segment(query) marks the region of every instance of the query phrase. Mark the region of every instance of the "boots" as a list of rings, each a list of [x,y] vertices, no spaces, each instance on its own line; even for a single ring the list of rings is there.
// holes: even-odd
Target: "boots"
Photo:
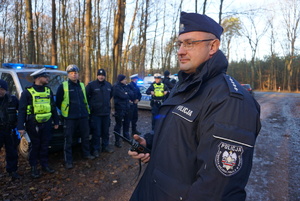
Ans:
[[[34,180],[35,179],[40,177],[40,175],[39,171],[36,166],[31,166],[31,176]]]

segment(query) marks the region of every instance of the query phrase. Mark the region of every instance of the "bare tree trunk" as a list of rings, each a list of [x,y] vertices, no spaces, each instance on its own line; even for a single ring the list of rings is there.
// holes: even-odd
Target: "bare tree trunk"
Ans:
[[[27,25],[28,43],[28,50],[27,63],[31,63],[30,64],[34,63],[36,59],[35,56],[35,51],[34,38],[34,34],[32,18],[32,9],[31,0],[25,0],[26,8],[26,17]]]
[[[92,9],[92,5],[91,0],[87,0],[86,3],[86,13],[85,17],[86,29],[85,50],[85,66],[84,70],[85,74],[84,78],[84,82],[87,86],[88,83],[91,79],[91,69],[90,71],[91,65],[91,43],[92,25],[91,20],[92,14],[91,16]]]
[[[207,0],[204,0],[203,5],[203,14],[202,12],[203,15],[207,13],[206,12]]]
[[[114,34],[113,55],[113,67],[114,65],[113,72],[113,79],[115,80],[117,76],[117,75],[121,70],[121,65],[122,47],[124,30],[125,14],[126,0],[118,0],[118,8],[117,12],[115,16],[114,30]]]
[[[219,23],[221,26],[222,20],[222,12],[223,4],[224,0],[220,0],[220,4],[219,15]]]
[[[51,35],[52,39],[51,44],[51,65],[57,65],[58,61],[57,63],[57,49],[56,32],[56,5],[55,0],[52,0],[52,30]]]
[[[38,63],[39,65],[40,61],[40,50],[38,40],[39,42],[39,29],[40,31],[39,22],[39,16],[41,14],[37,12],[37,0],[35,0],[35,12],[34,12],[36,24],[35,41],[36,41],[38,42],[34,44],[36,44],[36,63]]]
[[[131,25],[129,29],[128,36],[125,49],[124,52],[124,58],[122,63],[123,69],[125,69],[127,73],[128,68],[129,58],[129,50],[131,45],[132,39],[132,32],[134,28],[134,24],[136,19],[137,11],[138,13],[138,8],[139,0],[136,0],[136,3],[133,16],[132,18]],[[132,71],[135,72],[135,65],[132,66]],[[145,72],[141,72],[141,76],[143,76],[143,73]],[[134,60],[133,62],[135,63]]]

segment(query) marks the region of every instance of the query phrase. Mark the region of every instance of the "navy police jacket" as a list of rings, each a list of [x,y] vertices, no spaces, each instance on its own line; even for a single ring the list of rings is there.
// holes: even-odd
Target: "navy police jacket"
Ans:
[[[245,200],[246,196],[245,188],[251,171],[254,147],[255,141],[260,129],[260,107],[253,97],[236,81],[231,77],[225,74],[228,64],[223,52],[218,51],[214,56],[199,67],[196,73],[189,75],[179,71],[179,81],[173,89],[169,97],[160,108],[158,121],[155,127],[150,161],[130,200],[135,201],[173,201],[177,200],[200,201],[238,201]]]
[[[86,86],[86,93],[88,101],[90,107],[91,115],[98,116],[106,116],[110,114],[111,106],[110,99],[111,101],[112,95],[112,85],[108,82],[105,80],[100,82],[99,80],[95,80],[91,82]]]
[[[133,93],[128,86],[120,82],[118,82],[114,85],[113,89],[114,105],[116,110],[120,110],[127,111],[130,109],[130,102],[133,98]]]

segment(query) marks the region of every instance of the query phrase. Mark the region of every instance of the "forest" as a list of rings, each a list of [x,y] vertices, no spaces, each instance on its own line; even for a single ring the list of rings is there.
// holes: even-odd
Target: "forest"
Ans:
[[[111,83],[115,82],[117,75],[121,73],[129,76],[136,73],[142,78],[147,75],[170,70],[173,75],[179,71],[175,44],[179,28],[180,11],[196,12],[210,16],[225,28],[221,40],[221,49],[225,54],[229,62],[228,73],[241,83],[250,83],[254,89],[276,91],[280,86],[281,90],[292,92],[300,92],[300,57],[299,53],[300,43],[299,38],[300,30],[299,26],[300,16],[300,0],[267,1],[271,3],[262,5],[246,3],[242,7],[239,0],[42,0],[0,0],[0,63],[18,63],[58,65],[60,70],[64,70],[70,64],[79,65],[81,80],[86,83],[96,78],[96,70],[102,68],[107,71],[107,78]]]

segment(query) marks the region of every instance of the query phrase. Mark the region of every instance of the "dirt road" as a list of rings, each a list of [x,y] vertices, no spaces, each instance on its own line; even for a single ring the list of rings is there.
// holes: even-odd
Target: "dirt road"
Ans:
[[[127,152],[129,146],[124,144],[122,149],[115,148],[115,152],[111,154],[104,153],[97,159],[90,161],[82,159],[80,152],[80,147],[74,147],[74,169],[70,170],[66,170],[63,166],[63,156],[61,151],[50,155],[50,163],[56,171],[53,175],[45,174],[39,179],[34,180],[30,178],[29,173],[30,169],[28,163],[25,159],[20,158],[19,163],[19,169],[22,179],[12,182],[5,172],[4,165],[4,153],[3,149],[0,154],[0,200],[57,200],[126,201],[128,200],[135,186],[134,182],[139,170],[138,162],[128,157]],[[300,149],[300,94],[296,94],[265,92],[256,92],[256,98],[260,104],[262,112],[261,117],[263,127],[257,140],[252,172],[248,183],[247,190],[248,196],[247,201],[292,201],[300,200],[300,174],[298,169],[300,165],[299,157]],[[151,127],[151,115],[150,111],[140,109],[139,114],[140,115],[138,129],[143,132],[149,132]],[[142,165],[143,171],[146,165]],[[113,120],[111,130],[114,124]],[[112,141],[115,139],[111,136]]]

